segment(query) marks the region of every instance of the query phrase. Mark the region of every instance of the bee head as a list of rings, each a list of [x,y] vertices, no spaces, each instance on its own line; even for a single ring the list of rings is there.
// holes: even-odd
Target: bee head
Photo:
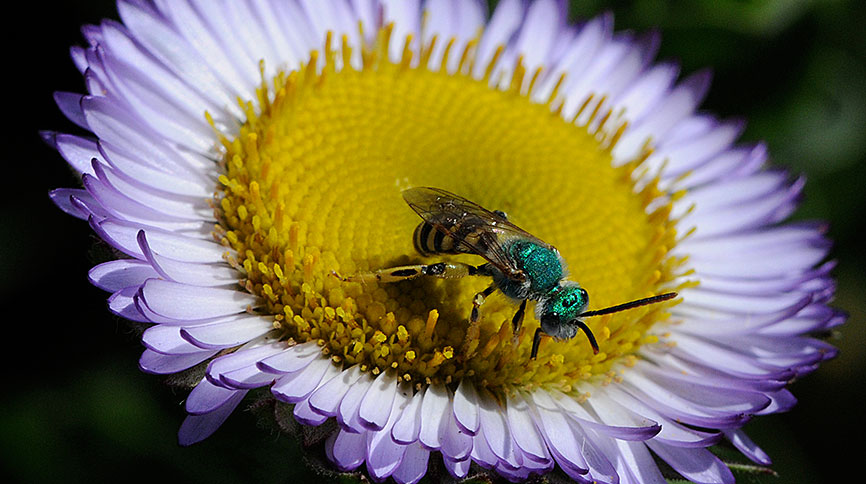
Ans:
[[[568,281],[562,284],[547,297],[539,301],[536,311],[536,316],[540,323],[542,331],[556,339],[562,340],[574,338],[579,330],[584,330],[595,354],[599,353],[599,348],[592,332],[580,318],[587,306],[589,297],[587,291],[576,283]]]
[[[587,292],[576,283],[569,281],[561,285],[538,303],[536,311],[536,317],[540,322],[543,331],[554,338],[563,339],[569,339],[575,336],[578,328],[573,322],[578,319],[587,307],[589,297]]]

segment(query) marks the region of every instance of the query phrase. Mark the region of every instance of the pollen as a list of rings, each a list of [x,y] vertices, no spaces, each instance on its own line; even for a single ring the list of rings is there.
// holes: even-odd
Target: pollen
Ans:
[[[481,322],[471,330],[468,322],[474,295],[492,283],[487,277],[467,277],[457,280],[422,277],[397,283],[345,282],[336,274],[354,274],[402,265],[438,262],[451,256],[422,257],[413,250],[412,232],[421,219],[402,201],[401,190],[418,186],[437,186],[504,213],[516,224],[559,249],[569,268],[569,277],[587,289],[593,309],[676,289],[683,262],[668,255],[678,240],[670,206],[675,194],[666,194],[642,167],[650,148],[633,161],[615,167],[610,153],[626,126],[601,108],[604,98],[588,97],[578,112],[567,119],[562,116],[561,76],[527,69],[520,58],[505,64],[501,47],[486,65],[476,66],[477,39],[458,49],[449,39],[441,63],[429,61],[437,38],[417,48],[418,40],[393,38],[390,25],[361,47],[329,34],[321,52],[312,52],[306,65],[261,81],[256,99],[238,101],[248,118],[235,135],[217,131],[223,153],[215,206],[219,223],[213,234],[230,248],[241,286],[260,299],[250,311],[274,317],[274,328],[289,342],[316,341],[335,366],[356,366],[375,375],[390,369],[417,387],[433,383],[455,384],[465,377],[492,391],[549,386],[573,393],[581,381],[596,378],[604,382],[618,363],[627,368],[640,345],[659,343],[649,328],[668,322],[664,304],[587,320],[602,349],[596,356],[583,336],[566,341],[543,339],[537,360],[529,360],[532,335],[538,324],[529,306],[521,332],[514,335],[510,323],[518,304],[495,292],[481,308]],[[546,74],[556,81],[545,97],[536,92]],[[476,265],[485,261],[477,255],[461,255],[454,259]],[[402,40],[402,55],[392,60],[390,44]],[[449,69],[451,56],[460,62]]]

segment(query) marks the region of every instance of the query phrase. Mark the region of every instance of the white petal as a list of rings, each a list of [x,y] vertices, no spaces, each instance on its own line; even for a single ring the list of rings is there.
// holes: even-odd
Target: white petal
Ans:
[[[474,74],[476,78],[480,77],[484,72],[494,53],[500,45],[506,46],[513,33],[522,25],[525,6],[521,0],[502,0],[498,4],[484,31],[478,47]]]
[[[147,233],[142,229],[138,234],[139,247],[147,260],[158,273],[164,278],[176,282],[189,285],[210,287],[223,286],[232,286],[238,284],[240,275],[237,270],[225,263],[211,264],[194,263],[179,261],[163,256],[152,250],[147,240]]]
[[[415,393],[410,403],[403,410],[399,418],[395,423],[391,431],[392,438],[397,442],[403,444],[410,444],[418,441],[421,424],[421,407],[426,389],[422,389]]]
[[[529,407],[523,397],[518,393],[507,395],[507,410],[506,414],[509,426],[513,431],[514,440],[516,444],[529,459],[538,462],[546,462],[550,460],[550,455],[531,414]]]
[[[395,374],[391,372],[383,372],[376,379],[364,397],[359,408],[358,415],[361,423],[365,428],[378,431],[383,429],[388,421],[391,414],[392,404],[397,393],[397,378]]]
[[[530,4],[524,18],[523,24],[517,37],[514,42],[513,47],[516,52],[524,56],[524,62],[528,72],[533,72],[536,67],[543,66],[547,63],[547,57],[564,23],[563,3],[552,0],[539,0]]]
[[[186,79],[190,85],[199,87],[200,92],[213,96],[213,102],[220,106],[229,106],[234,104],[234,96],[244,95],[246,87],[256,84],[244,84],[231,69],[227,61],[222,57],[223,51],[219,46],[209,42],[210,31],[205,27],[196,32],[198,18],[194,13],[174,22],[183,22],[186,36],[196,42],[191,44],[154,12],[128,2],[120,2],[117,8],[125,26],[132,32],[134,38],[145,46],[147,51],[156,57],[167,66],[181,79]],[[162,8],[173,7],[183,8],[186,2],[168,2]],[[182,14],[173,11],[169,14],[178,20]],[[217,78],[214,71],[218,72],[221,77]],[[227,84],[235,89],[227,89]],[[224,84],[227,78],[231,81]]]
[[[104,140],[100,140],[99,147],[101,157],[111,166],[124,175],[140,184],[169,193],[185,196],[196,197],[202,199],[212,196],[214,183],[204,178],[179,176],[159,167],[154,166],[130,152]]]
[[[505,418],[505,409],[501,408],[495,399],[490,395],[479,395],[479,409],[480,425],[484,430],[484,434],[491,451],[501,461],[505,461],[509,463],[513,466],[519,465],[518,456],[514,451],[512,438],[510,429]]]
[[[458,461],[464,460],[469,457],[472,446],[472,435],[463,431],[457,423],[450,404],[448,409],[440,422],[440,441],[441,445],[440,449],[443,455],[451,460]]]
[[[362,426],[358,417],[358,410],[368,390],[372,385],[374,381],[368,373],[364,373],[357,383],[351,387],[342,400],[338,409],[337,420],[341,427],[348,432],[364,434],[366,429]]]
[[[465,431],[471,435],[476,433],[479,425],[478,410],[478,395],[470,379],[463,379],[459,385],[455,393],[453,402],[454,414],[457,423]]]
[[[197,238],[153,228],[148,228],[146,232],[148,244],[152,250],[166,257],[185,262],[198,263],[224,263],[223,255],[229,252],[225,247],[202,238]],[[128,254],[141,259],[145,258],[138,243],[138,232],[143,228],[138,224],[119,220],[107,219],[92,225],[99,234],[117,248]]]
[[[308,400],[309,404],[316,412],[329,417],[333,417],[337,415],[338,409],[343,398],[354,384],[359,380],[362,374],[359,365],[355,365],[336,376],[327,382],[322,384],[317,390],[313,392]]]
[[[442,385],[435,384],[428,387],[424,395],[421,407],[421,426],[419,436],[420,442],[429,450],[438,450],[441,445],[439,429],[450,399],[450,392]]]
[[[305,368],[315,359],[321,357],[321,353],[320,349],[315,341],[298,344],[289,347],[283,351],[259,362],[258,365],[262,370],[278,374],[287,373],[293,373],[301,370]]]
[[[213,210],[204,199],[179,196],[163,192],[141,184],[136,180],[125,176],[120,172],[101,163],[96,163],[93,169],[94,174],[105,184],[110,186],[127,197],[147,207],[152,211],[160,213],[167,219],[192,220],[201,220],[216,223]]]
[[[383,17],[386,25],[390,22],[394,22],[394,27],[389,48],[389,56],[392,61],[398,62],[402,55],[405,40],[407,35],[411,33],[417,38],[420,31],[420,21],[421,13],[419,0],[379,0],[383,10]]]

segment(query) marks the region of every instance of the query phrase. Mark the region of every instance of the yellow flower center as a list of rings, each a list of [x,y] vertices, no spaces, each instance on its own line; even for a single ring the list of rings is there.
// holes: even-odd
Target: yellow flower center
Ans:
[[[558,248],[569,266],[570,276],[590,292],[590,310],[662,292],[659,288],[677,278],[680,262],[667,256],[676,239],[669,198],[659,191],[655,178],[636,174],[648,151],[633,162],[614,168],[610,151],[624,127],[598,129],[611,124],[605,113],[592,113],[592,97],[581,111],[592,123],[562,119],[556,91],[545,104],[529,100],[538,72],[527,73],[518,59],[509,90],[493,88],[489,75],[498,62],[495,56],[482,79],[472,77],[474,41],[459,53],[446,49],[445,61],[458,54],[462,60],[457,72],[427,66],[435,40],[414,53],[407,38],[401,61],[393,62],[387,57],[392,28],[381,29],[375,42],[362,48],[363,66],[351,67],[352,50],[344,37],[339,53],[326,48],[324,63],[314,51],[307,66],[262,82],[257,99],[241,103],[248,116],[237,137],[219,136],[225,151],[218,204],[218,236],[237,252],[241,283],[264,302],[254,310],[271,315],[287,341],[317,341],[335,363],[373,372],[396,371],[400,378],[418,385],[472,378],[476,384],[493,390],[544,385],[570,392],[581,379],[614,377],[612,366],[617,362],[627,363],[640,345],[657,341],[646,330],[666,316],[661,304],[587,320],[602,350],[595,356],[583,334],[567,342],[544,338],[537,360],[528,359],[532,336],[538,326],[530,307],[515,346],[510,323],[518,305],[497,292],[481,307],[480,332],[466,335],[473,296],[492,283],[486,276],[449,280],[428,277],[388,284],[343,282],[333,274],[349,275],[402,265],[457,259],[477,266],[485,261],[476,255],[422,257],[413,250],[412,233],[421,220],[402,200],[401,190],[417,186],[434,186],[459,194],[491,210],[502,210],[520,227]]]

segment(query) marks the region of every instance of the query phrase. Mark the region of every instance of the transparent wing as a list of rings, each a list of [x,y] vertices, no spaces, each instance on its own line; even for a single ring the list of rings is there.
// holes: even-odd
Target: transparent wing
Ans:
[[[515,237],[531,240],[541,246],[553,249],[553,247],[510,222],[501,215],[488,210],[465,198],[442,189],[430,187],[415,187],[403,191],[403,196],[408,205],[426,222],[430,224],[437,230],[454,239],[455,243],[465,248],[469,252],[482,256],[511,279],[521,280],[525,277],[522,271],[516,266],[503,247],[503,242]]]

